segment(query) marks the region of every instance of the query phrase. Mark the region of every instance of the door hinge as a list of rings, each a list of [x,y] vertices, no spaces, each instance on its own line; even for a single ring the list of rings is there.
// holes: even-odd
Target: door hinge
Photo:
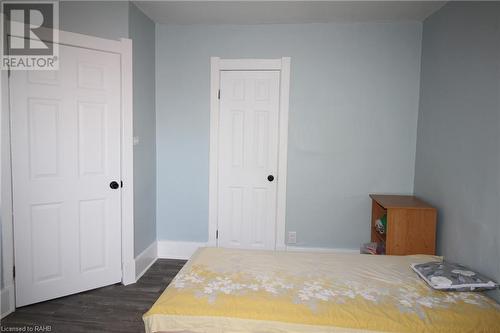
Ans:
[[[218,98],[220,101],[220,97],[221,93],[219,88],[218,93]]]
[[[13,277],[15,280],[16,274],[15,265],[14,267],[13,265]]]
[[[220,238],[219,237],[219,232],[220,231],[216,230],[216,239]]]

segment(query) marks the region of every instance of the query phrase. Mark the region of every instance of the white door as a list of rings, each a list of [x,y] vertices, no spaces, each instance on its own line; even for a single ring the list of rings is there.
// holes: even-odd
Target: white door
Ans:
[[[12,71],[10,81],[12,132],[12,155],[14,230],[16,281],[16,305],[21,306],[115,283],[121,282],[121,190],[110,188],[110,181],[120,182],[120,133],[121,129],[120,94],[120,55],[60,45],[60,69],[56,71]]]
[[[221,71],[220,84],[219,158],[218,165],[218,246],[259,249],[275,249],[277,186],[279,118],[280,71]]]

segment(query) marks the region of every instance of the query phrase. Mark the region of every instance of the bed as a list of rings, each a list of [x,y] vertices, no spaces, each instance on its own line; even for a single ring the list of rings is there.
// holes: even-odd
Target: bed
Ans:
[[[309,253],[241,250],[216,248],[201,248],[191,258],[152,307],[143,317],[148,332],[260,333],[387,332],[500,332],[500,305],[482,293],[462,292],[441,292],[430,289],[408,266],[412,263],[422,263],[441,258],[427,255],[407,256],[376,256],[353,254]]]

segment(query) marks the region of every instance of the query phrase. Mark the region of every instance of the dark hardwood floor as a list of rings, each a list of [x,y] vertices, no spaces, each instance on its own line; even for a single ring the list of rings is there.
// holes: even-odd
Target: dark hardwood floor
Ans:
[[[8,328],[16,327],[20,328],[27,327],[26,331],[43,332],[35,327],[49,327],[45,332],[67,333],[88,332],[144,332],[142,316],[156,300],[186,262],[182,260],[159,259],[144,275],[137,283],[127,286],[118,284],[44,302],[19,308],[1,321],[1,332],[6,332]]]

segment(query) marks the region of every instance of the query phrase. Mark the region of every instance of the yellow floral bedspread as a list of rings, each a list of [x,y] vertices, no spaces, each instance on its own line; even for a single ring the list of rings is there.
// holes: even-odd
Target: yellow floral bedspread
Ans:
[[[481,293],[457,292],[441,292],[430,289],[408,266],[412,263],[420,263],[441,259],[433,256],[378,256],[347,254],[309,253],[237,250],[215,248],[202,248],[197,251],[152,307],[143,317],[147,332],[181,331],[215,333],[232,332],[277,332],[317,333],[330,332],[500,332],[500,305]]]

